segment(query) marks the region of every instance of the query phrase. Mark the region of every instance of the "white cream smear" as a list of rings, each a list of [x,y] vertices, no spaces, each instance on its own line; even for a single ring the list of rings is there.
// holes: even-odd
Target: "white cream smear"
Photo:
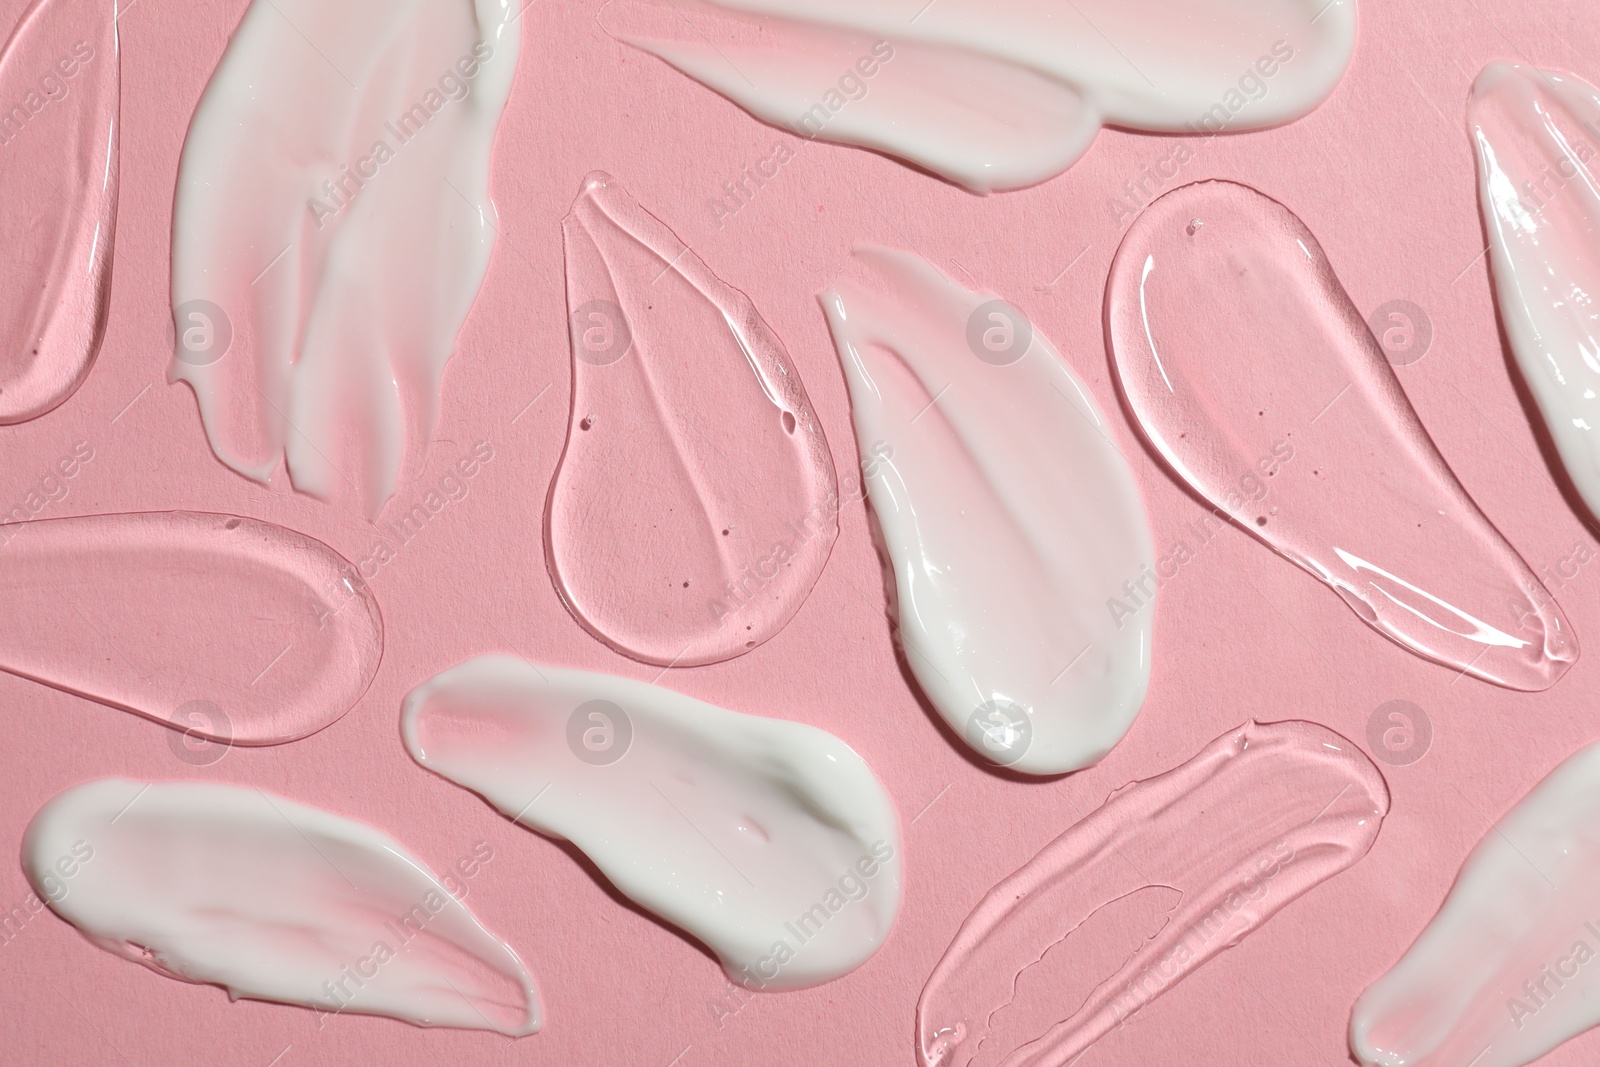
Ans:
[[[1600,745],[1589,745],[1559,765],[1488,832],[1468,856],[1440,911],[1397,964],[1365,991],[1353,1009],[1350,1045],[1361,1064],[1388,1067],[1514,1067],[1531,1062],[1600,1021]]]
[[[979,193],[1026,187],[1063,172],[1084,154],[1102,125],[1203,135],[1275,126],[1306,115],[1331,94],[1351,60],[1358,26],[1354,0],[938,0],[612,0],[599,17],[613,37],[657,56],[762,119],[798,135],[884,151]]]
[[[845,371],[871,508],[893,575],[890,607],[908,666],[942,718],[982,756],[1020,772],[1041,775],[1077,770],[1098,761],[1122,738],[1143,702],[1149,678],[1155,588],[1152,539],[1132,469],[1111,439],[1102,411],[1050,342],[1014,306],[957,285],[915,254],[859,247],[854,260],[868,283],[845,278],[821,297]]]
[[[223,986],[231,997],[304,1005],[325,1014],[348,1012],[389,1016],[421,1026],[491,1029],[515,1037],[538,1031],[542,1018],[536,986],[514,951],[487,931],[433,874],[394,839],[369,826],[253,788],[208,783],[135,781],[110,777],[65,790],[39,809],[23,837],[23,865],[36,894],[96,945],[174,979]]]
[[[1472,90],[1468,123],[1478,156],[1480,201],[1490,241],[1490,260],[1502,320],[1519,368],[1540,410],[1569,478],[1594,517],[1600,517],[1600,305],[1600,162],[1600,90],[1573,75],[1498,62],[1483,69]]]
[[[230,468],[268,482],[283,456],[295,488],[321,498],[357,498],[371,518],[420,463],[435,422],[442,372],[488,266],[496,218],[487,188],[491,142],[517,66],[519,28],[508,0],[253,0],[195,111],[182,156],[174,217],[172,291],[177,344],[168,379],[192,385],[213,450]]]
[[[479,794],[517,822],[580,848],[618,889],[647,910],[692,934],[715,953],[730,979],[748,988],[774,992],[811,986],[843,975],[864,963],[886,939],[899,908],[902,874],[897,820],[890,798],[863,760],[837,737],[809,726],[729,711],[653,685],[602,674],[540,666],[502,655],[470,660],[415,689],[405,701],[401,724],[405,744],[419,764]]]

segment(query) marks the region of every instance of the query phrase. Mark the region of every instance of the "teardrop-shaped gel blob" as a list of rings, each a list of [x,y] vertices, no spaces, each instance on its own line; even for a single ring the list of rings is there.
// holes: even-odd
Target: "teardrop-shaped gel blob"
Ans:
[[[1370,1067],[1514,1067],[1530,1063],[1578,1034],[1600,1024],[1600,745],[1589,745],[1563,762],[1493,827],[1468,856],[1441,909],[1400,961],[1361,995],[1352,1013],[1350,1040],[1357,1059]]]
[[[120,67],[116,0],[34,0],[0,54],[0,292],[0,425],[36,418],[60,404],[78,388],[95,360],[104,334],[109,303],[119,182]]]
[[[730,979],[750,989],[777,991],[812,986],[846,974],[870,958],[888,936],[900,904],[902,878],[897,820],[890,798],[864,761],[837,737],[807,725],[735,713],[643,682],[492,656],[471,660],[419,686],[405,700],[401,730],[408,750],[422,766],[479,794],[515,821],[579,847],[618,889],[643,907],[695,936],[716,954]]]
[[[510,90],[520,45],[519,12],[502,0],[253,0],[200,101],[183,148],[173,223],[172,293],[177,342],[168,378],[192,386],[212,449],[223,462],[245,476],[266,483],[284,457],[295,488],[322,499],[359,499],[368,517],[376,516],[402,479],[419,468],[435,425],[442,374],[487,268],[497,228],[488,190],[489,157],[498,120]]]
[[[1469,127],[1478,156],[1480,201],[1491,246],[1491,263],[1501,316],[1512,350],[1570,479],[1594,517],[1600,517],[1600,304],[1600,168],[1595,161],[1600,148],[1600,90],[1573,75],[1499,63],[1486,67],[1476,81],[1469,106]]]
[[[1354,864],[1368,852],[1390,807],[1387,786],[1369,759],[1350,741],[1316,723],[1288,721],[1268,724],[1251,722],[1218,738],[1188,762],[1154,778],[1129,784],[988,893],[968,917],[926,983],[917,1007],[918,1053],[923,1067],[964,1067],[977,1061],[1008,1067],[1066,1067],[1094,1043],[1214,956],[1235,944],[1306,892]],[[1023,974],[1053,950],[1074,953],[1077,937],[1102,910],[1151,887],[1178,894],[1163,922],[1132,954],[1115,958],[1116,972],[1072,976],[1092,991],[1058,1004],[1048,1033],[1018,1042],[994,1031],[992,1024],[1017,995]]]
[[[983,0],[615,0],[602,9],[601,24],[617,39],[653,54],[762,119],[804,137],[872,148],[901,158],[978,193],[1026,187],[1066,170],[1087,150],[1102,125],[1202,135],[1270,127],[1308,114],[1334,90],[1352,56],[1358,18],[1352,0]]]
[[[1473,503],[1428,438],[1383,353],[1308,228],[1284,206],[1245,185],[1216,181],[1187,185],[1155,201],[1130,228],[1115,258],[1106,298],[1106,327],[1125,396],[1146,438],[1174,472],[1241,527],[1336,591],[1367,624],[1416,654],[1508,688],[1533,691],[1551,687],[1578,657],[1577,640],[1552,596]]]
[[[189,511],[48,519],[0,526],[0,616],[13,622],[0,628],[0,666],[3,670],[215,740],[248,745],[276,744],[304,737],[339,719],[365,692],[382,657],[383,629],[376,602],[352,565],[323,543],[287,529],[251,519]]]
[[[854,261],[867,280],[842,279],[821,297],[844,368],[872,511],[893,578],[891,611],[906,660],[923,691],[953,731],[987,759],[1029,774],[1060,774],[1095,763],[1121,739],[1143,702],[1149,678],[1154,589],[1152,540],[1132,470],[1113,442],[1099,407],[1048,340],[1014,307],[988,294],[969,292],[911,253],[859,247]]]
[[[573,389],[567,444],[548,496],[546,562],[562,599],[585,629],[618,651],[648,663],[693,666],[728,660],[770,639],[792,618],[816,582],[837,535],[837,485],[831,455],[793,362],[748,298],[716,277],[694,252],[605,174],[590,174],[564,223]]]
[[[23,866],[37,896],[99,947],[172,978],[224,987],[232,997],[302,1005],[325,1015],[345,1012],[388,1016],[417,1025],[485,1029],[519,1037],[539,1030],[542,1016],[536,986],[514,950],[488,932],[430,871],[393,838],[369,826],[258,789],[210,783],[142,782],[110,777],[68,789],[39,809],[23,837]]]

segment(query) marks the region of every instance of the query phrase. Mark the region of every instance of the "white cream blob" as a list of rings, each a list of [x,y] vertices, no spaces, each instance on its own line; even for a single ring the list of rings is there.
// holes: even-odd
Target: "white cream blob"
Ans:
[[[1353,1008],[1350,1045],[1360,1063],[1373,1067],[1515,1067],[1532,1062],[1578,1034],[1600,1024],[1600,745],[1589,745],[1564,761],[1493,827],[1470,853],[1439,912],[1397,964],[1366,990]]]
[[[901,158],[979,193],[1013,189],[1044,181],[1074,164],[1103,125],[1201,135],[1267,128],[1310,113],[1334,90],[1353,54],[1357,22],[1355,0],[944,0],[615,0],[602,11],[601,22],[614,37],[661,58],[760,118],[804,136],[874,149]]]
[[[717,955],[730,979],[752,989],[775,991],[808,987],[841,976],[867,961],[886,939],[899,909],[902,875],[897,819],[890,799],[865,762],[837,737],[807,725],[732,712],[653,685],[603,674],[541,666],[502,655],[470,660],[415,689],[405,701],[401,724],[405,744],[419,764],[479,794],[517,822],[580,848],[615,886],[638,904],[698,938]]]
[[[542,1016],[535,984],[514,951],[488,932],[431,872],[392,838],[369,826],[253,788],[194,782],[145,782],[108,778],[67,789],[39,809],[23,837],[23,865],[36,894],[98,946],[175,979],[223,986],[230,996],[302,1005],[330,1015],[345,1012],[390,1016],[418,1025],[493,1030],[516,1037],[538,1031]]]
[[[965,290],[915,254],[861,247],[854,258],[867,283],[845,278],[821,297],[845,371],[873,516],[892,570],[891,608],[908,664],[923,691],[950,727],[984,757],[1028,774],[1055,774],[1087,767],[1108,753],[1130,726],[1147,692],[1155,586],[1153,543],[1132,469],[1111,439],[1105,418],[1089,392],[1021,312],[994,297]]]
[[[172,290],[177,345],[168,378],[192,385],[212,448],[222,461],[248,477],[267,482],[284,456],[294,487],[322,499],[354,498],[372,518],[421,461],[435,422],[442,372],[487,268],[495,231],[487,185],[491,142],[517,66],[520,28],[508,0],[257,0],[248,8],[195,112],[181,159],[173,227]]]
[[[1574,75],[1497,62],[1483,69],[1473,88],[1467,120],[1478,157],[1481,207],[1490,241],[1490,260],[1502,321],[1517,364],[1539,408],[1566,471],[1593,516],[1600,517],[1600,305],[1600,162],[1600,90]]]

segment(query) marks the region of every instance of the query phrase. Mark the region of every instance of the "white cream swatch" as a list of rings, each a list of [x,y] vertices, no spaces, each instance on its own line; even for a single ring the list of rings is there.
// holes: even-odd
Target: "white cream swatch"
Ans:
[[[619,890],[643,907],[695,936],[716,954],[729,977],[747,988],[774,991],[808,987],[840,976],[863,964],[886,939],[899,909],[902,875],[897,818],[889,797],[864,761],[837,737],[807,725],[732,712],[653,685],[603,674],[541,666],[505,656],[484,656],[459,665],[415,689],[405,701],[401,729],[406,746],[421,765],[479,794],[515,821],[580,848]]]
[[[168,377],[193,387],[211,445],[223,463],[265,483],[285,456],[294,487],[322,499],[358,499],[371,518],[421,462],[435,423],[442,373],[486,270],[495,233],[495,212],[488,198],[489,154],[517,62],[520,26],[508,0],[253,0],[196,110],[182,154],[173,228],[172,290],[177,346]]]
[[[1016,309],[993,297],[965,290],[915,254],[863,247],[854,256],[864,283],[846,277],[821,297],[845,371],[861,455],[876,457],[865,469],[871,510],[893,573],[890,608],[909,667],[937,711],[979,754],[1021,772],[1040,775],[1074,771],[1098,761],[1121,739],[1141,706],[1148,686],[1155,588],[1152,541],[1137,485],[1095,401],[1047,339]]]
[[[1556,768],[1490,830],[1468,856],[1438,914],[1394,967],[1365,990],[1353,1009],[1350,1045],[1360,1063],[1372,1067],[1513,1067],[1532,1062],[1578,1034],[1600,1024],[1600,743],[1580,750]]]
[[[372,827],[251,788],[196,782],[143,782],[108,777],[68,789],[40,808],[25,833],[22,850],[25,872],[40,898],[99,947],[175,979],[223,986],[230,996],[302,1005],[327,1015],[347,1012],[388,1016],[420,1025],[492,1030],[516,1037],[538,1031],[542,1018],[536,986],[514,951],[485,930],[424,865],[396,841]]]
[[[1352,56],[1358,21],[1353,0],[938,0],[612,0],[599,17],[613,37],[659,57],[762,119],[806,137],[881,150],[980,193],[1030,186],[1060,173],[1081,157],[1103,125],[1204,136],[1274,126],[1308,114],[1334,91]]]
[[[1600,305],[1600,142],[1600,90],[1574,75],[1497,62],[1485,68],[1475,82],[1469,105],[1469,128],[1478,157],[1481,207],[1490,241],[1490,261],[1502,319],[1516,362],[1539,408],[1566,471],[1593,516],[1600,517]]]

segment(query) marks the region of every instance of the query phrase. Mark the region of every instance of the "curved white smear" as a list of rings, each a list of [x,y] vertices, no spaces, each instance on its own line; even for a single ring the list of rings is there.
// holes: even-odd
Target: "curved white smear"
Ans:
[[[479,794],[519,823],[578,846],[627,897],[698,938],[718,956],[729,978],[749,988],[776,991],[812,986],[840,976],[863,964],[886,939],[898,911],[902,880],[897,819],[890,799],[865,762],[837,737],[810,726],[732,712],[653,685],[602,674],[534,665],[512,657],[488,656],[469,661],[416,688],[405,701],[401,724],[405,743],[419,764]]]
[[[1155,585],[1151,536],[1132,470],[1112,441],[1099,407],[1048,340],[1009,304],[963,289],[911,253],[860,247],[854,259],[874,276],[870,286],[846,279],[821,296],[846,375],[871,504],[894,575],[893,605],[909,667],[939,714],[983,756],[1031,775],[1077,770],[1098,761],[1123,737],[1143,701],[1149,677]]]
[[[301,1005],[325,1014],[347,1012],[390,1016],[421,1026],[491,1029],[515,1037],[538,1031],[542,1019],[536,986],[514,951],[488,932],[432,873],[392,838],[367,825],[252,788],[193,782],[150,783],[110,777],[62,791],[37,812],[23,837],[23,865],[36,894],[98,946],[175,979],[223,986],[231,996]]]
[[[1353,54],[1358,20],[1353,0],[938,0],[614,0],[602,12],[602,25],[619,40],[654,54],[762,119],[805,136],[883,151],[980,193],[1031,186],[1067,169],[1085,152],[1102,125],[1203,135],[1276,126],[1308,114],[1334,90]]]
[[[120,64],[116,0],[37,0],[26,9],[0,55],[0,275],[6,283],[0,286],[0,425],[28,421],[56,407],[75,391],[87,375],[103,340],[109,304],[119,182]]]
[[[1468,856],[1440,911],[1398,963],[1364,992],[1353,1008],[1350,1045],[1360,1063],[1374,1067],[1515,1067],[1532,1062],[1600,1021],[1600,745],[1589,745],[1564,761],[1493,827]]]
[[[172,291],[178,342],[168,379],[192,385],[213,450],[232,469],[266,483],[284,455],[295,488],[321,498],[358,496],[371,517],[390,499],[401,476],[419,464],[434,426],[442,371],[484,275],[494,239],[494,210],[487,193],[489,150],[519,55],[519,28],[508,0],[257,0],[247,10],[197,109],[183,149],[174,217]]]
[[[1491,265],[1503,324],[1519,367],[1539,408],[1566,471],[1594,517],[1600,517],[1600,305],[1600,163],[1600,90],[1573,75],[1497,62],[1486,67],[1475,82],[1469,106],[1469,128],[1478,156],[1480,200],[1491,247]]]

